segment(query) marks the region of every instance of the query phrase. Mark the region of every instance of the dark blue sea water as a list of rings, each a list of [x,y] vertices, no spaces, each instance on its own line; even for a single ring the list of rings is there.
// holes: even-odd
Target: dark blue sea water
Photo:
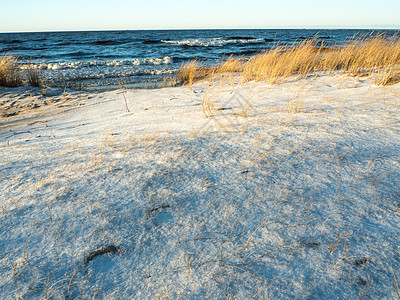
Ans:
[[[23,33],[6,33],[0,34],[0,54],[13,54],[18,57],[22,68],[26,68],[29,61],[41,69],[48,85],[53,86],[72,86],[92,88],[99,88],[104,87],[111,88],[119,86],[119,82],[134,87],[148,86],[162,82],[164,78],[174,76],[181,65],[189,60],[196,59],[208,66],[217,63],[231,55],[247,57],[281,44],[291,44],[300,42],[305,39],[317,37],[329,47],[336,47],[344,44],[355,36],[384,33],[388,36],[394,35],[398,31],[338,30],[288,30],[182,30],[140,31],[57,32]]]

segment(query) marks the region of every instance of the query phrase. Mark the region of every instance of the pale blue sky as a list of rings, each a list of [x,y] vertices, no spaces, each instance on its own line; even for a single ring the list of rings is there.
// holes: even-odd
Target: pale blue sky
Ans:
[[[0,22],[0,32],[21,31],[93,30],[130,29],[179,29],[202,28],[385,28],[400,29],[400,0],[383,0],[377,1],[363,0],[332,0],[328,1],[306,0],[276,0],[272,1],[250,0],[201,0],[190,2],[186,0],[172,0],[168,1],[154,0],[131,1],[125,0],[71,0],[67,1],[59,0],[16,0],[12,1],[0,0],[0,5],[2,12]]]

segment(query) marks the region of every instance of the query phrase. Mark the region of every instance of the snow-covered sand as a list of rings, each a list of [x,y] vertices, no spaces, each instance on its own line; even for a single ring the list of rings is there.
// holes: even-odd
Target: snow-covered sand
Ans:
[[[57,100],[44,110],[26,109],[18,115],[0,118],[0,299],[70,298],[179,299],[397,299],[393,274],[400,275],[400,84],[384,87],[374,85],[373,77],[355,78],[342,75],[320,76],[304,79],[292,79],[271,86],[264,83],[202,82],[190,87],[167,88],[155,90],[121,90],[94,94],[76,93],[70,107],[57,107]],[[3,107],[13,97],[36,103],[63,95],[31,96],[31,90],[12,90],[2,88]]]

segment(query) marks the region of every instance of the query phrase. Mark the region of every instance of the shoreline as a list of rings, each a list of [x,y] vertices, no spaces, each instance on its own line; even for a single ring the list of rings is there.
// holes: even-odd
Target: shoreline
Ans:
[[[181,65],[193,60],[197,60],[205,67],[211,68],[229,58],[232,53],[235,58],[250,58],[259,53],[282,47],[290,47],[296,44],[300,44],[305,40],[322,42],[328,48],[340,45],[347,45],[351,40],[368,36],[379,36],[378,32],[350,30],[338,30],[334,33],[329,31],[279,30],[253,30],[248,31],[234,30],[227,31],[221,30],[173,32],[139,32],[135,33],[122,31],[118,33],[101,32],[97,33],[49,33],[0,35],[0,52],[9,54],[19,58],[18,61],[27,73],[31,67],[48,78],[48,85],[75,88],[81,88],[94,86],[119,85],[123,80],[127,84],[143,84],[150,81],[162,81],[166,77],[171,77],[180,69]],[[391,31],[385,31],[389,39],[395,32]]]

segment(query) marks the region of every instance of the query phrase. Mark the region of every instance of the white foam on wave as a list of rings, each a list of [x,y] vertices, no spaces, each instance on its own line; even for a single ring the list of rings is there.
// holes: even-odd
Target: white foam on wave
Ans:
[[[148,65],[168,65],[173,63],[172,57],[167,56],[160,58],[138,59],[124,60],[102,61],[78,62],[65,62],[51,63],[31,64],[31,67],[43,70],[57,70],[74,69],[96,67],[100,67],[104,66],[113,67],[121,67],[125,66],[127,67],[131,66]],[[28,64],[19,65],[21,69],[27,69],[30,67]]]
[[[167,56],[165,57],[160,58],[140,59],[125,60],[117,61],[109,61],[105,63],[105,65],[110,66],[117,66],[134,65],[134,66],[146,64],[147,65],[166,65],[171,64],[173,63],[173,59],[171,57]]]
[[[179,70],[177,69],[162,69],[158,70],[144,70],[140,72],[142,73],[146,73],[150,75],[170,75],[174,74]]]
[[[66,80],[78,81],[79,80],[96,80],[97,82],[106,80],[112,80],[118,78],[124,78],[140,76],[162,76],[171,75],[177,73],[178,69],[177,68],[171,69],[133,69],[128,70],[121,68],[114,68],[107,67],[100,69],[74,69],[62,70],[62,78]],[[60,79],[60,70],[49,70],[50,72],[46,73],[46,79],[51,81],[54,80],[56,81]]]
[[[198,46],[205,46],[203,47],[212,46],[221,46],[232,43],[258,43],[266,41],[262,38],[258,39],[236,39],[214,38],[204,38],[202,39],[192,39],[177,41],[165,40],[161,40],[161,42],[171,44],[179,45]]]

